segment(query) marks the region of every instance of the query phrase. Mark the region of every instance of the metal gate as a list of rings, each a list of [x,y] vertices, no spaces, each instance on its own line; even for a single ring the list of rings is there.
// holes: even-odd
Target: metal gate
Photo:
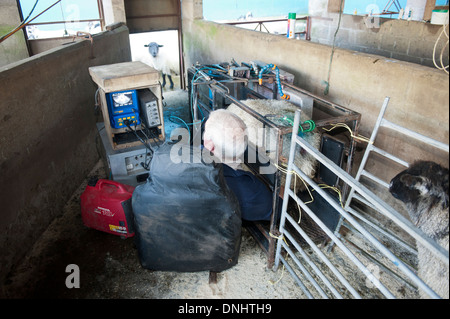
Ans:
[[[426,235],[401,214],[376,195],[359,181],[365,162],[362,163],[356,179],[343,170],[297,135],[301,111],[297,110],[294,122],[282,212],[275,261],[275,270],[282,264],[295,279],[307,298],[417,298],[418,287],[432,298],[441,298],[416,275],[414,262],[417,252],[413,245],[406,245],[403,241],[393,240],[388,231],[382,226],[371,223],[354,209],[349,209],[350,203],[355,194],[380,216],[386,219],[397,228],[405,232],[415,241],[419,242],[426,247],[449,267],[449,253]],[[311,154],[322,164],[338,176],[351,190],[347,203],[345,204],[316,183],[294,165],[294,154],[297,143],[304,150]],[[306,203],[289,188],[292,178],[299,178],[310,186],[311,197],[320,195],[341,217],[339,225],[335,230],[330,229]],[[294,217],[287,212],[288,202],[292,200],[298,205],[299,213],[307,215],[317,229],[328,237],[328,243],[318,243]],[[371,147],[366,152],[365,156],[374,149],[373,145],[379,126],[384,124],[412,137],[426,138],[426,141],[448,153],[448,145],[437,142],[382,119],[389,100],[386,98],[371,139]],[[341,226],[346,225],[346,233],[342,235]],[[389,157],[386,152],[379,152]]]

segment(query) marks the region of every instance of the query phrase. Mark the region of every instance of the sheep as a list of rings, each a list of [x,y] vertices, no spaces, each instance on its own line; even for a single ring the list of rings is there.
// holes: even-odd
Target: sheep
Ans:
[[[274,115],[290,116],[293,120],[297,106],[285,100],[275,100],[257,99],[259,100],[248,99],[241,102],[260,114],[275,122]],[[268,152],[266,148],[267,144],[263,145],[263,140],[262,136],[258,136],[257,128],[263,128],[263,123],[235,104],[230,104],[227,109],[240,117],[246,123],[248,131],[248,144]],[[297,144],[296,149],[296,153],[294,161],[295,165],[308,176],[312,178],[315,174],[317,165],[317,161],[310,153],[301,152],[300,148]],[[304,137],[307,142],[317,149],[320,145],[321,136],[317,133],[313,132],[304,133]],[[288,158],[289,154],[291,138],[290,133],[283,135],[283,146],[281,156]],[[269,133],[269,146],[273,151],[276,144],[276,137],[273,131]],[[303,184],[298,181],[296,191],[305,189]],[[311,120],[302,115],[302,121]],[[281,183],[284,183],[284,175],[282,175]]]
[[[397,199],[403,202],[413,223],[428,236],[448,251],[449,247],[449,170],[436,163],[428,161],[418,161],[405,170],[401,172],[391,180],[389,188],[390,193]],[[419,243],[417,243],[418,253],[418,274],[421,279],[443,298],[449,299],[449,268],[440,259]],[[424,291],[419,291],[421,298],[428,298]]]
[[[177,31],[166,31],[161,35],[152,35],[152,39],[157,40],[155,41],[148,42],[148,35],[144,34],[137,36],[130,36],[130,43],[133,61],[140,61],[147,64],[162,73],[162,87],[165,87],[166,83],[166,74],[170,83],[170,89],[173,89],[174,85],[172,78],[172,76],[180,74],[179,67],[178,46]]]

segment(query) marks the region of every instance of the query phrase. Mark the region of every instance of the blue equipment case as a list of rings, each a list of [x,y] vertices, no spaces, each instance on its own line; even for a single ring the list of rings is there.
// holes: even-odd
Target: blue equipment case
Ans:
[[[111,126],[113,128],[118,129],[126,127],[125,121],[127,120],[131,123],[129,125],[140,125],[139,108],[138,99],[136,90],[126,90],[124,91],[119,91],[108,93],[106,95],[108,109]]]

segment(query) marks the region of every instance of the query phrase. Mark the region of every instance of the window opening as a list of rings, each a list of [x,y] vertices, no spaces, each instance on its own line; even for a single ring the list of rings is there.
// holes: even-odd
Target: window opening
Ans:
[[[27,17],[25,28],[27,39],[40,39],[51,38],[68,37],[76,35],[77,31],[87,32],[93,34],[101,32],[103,28],[103,23],[102,4],[101,0],[94,1],[90,0],[19,0],[20,8],[23,17]]]

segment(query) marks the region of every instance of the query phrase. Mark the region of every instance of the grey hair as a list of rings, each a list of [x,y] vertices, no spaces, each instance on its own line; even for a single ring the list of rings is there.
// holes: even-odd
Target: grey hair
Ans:
[[[243,120],[238,116],[224,109],[221,109],[211,112],[208,119],[205,124],[204,136],[204,140],[211,140],[214,144],[214,155],[225,163],[234,163],[238,164],[242,162],[244,153],[247,147],[247,127]]]

